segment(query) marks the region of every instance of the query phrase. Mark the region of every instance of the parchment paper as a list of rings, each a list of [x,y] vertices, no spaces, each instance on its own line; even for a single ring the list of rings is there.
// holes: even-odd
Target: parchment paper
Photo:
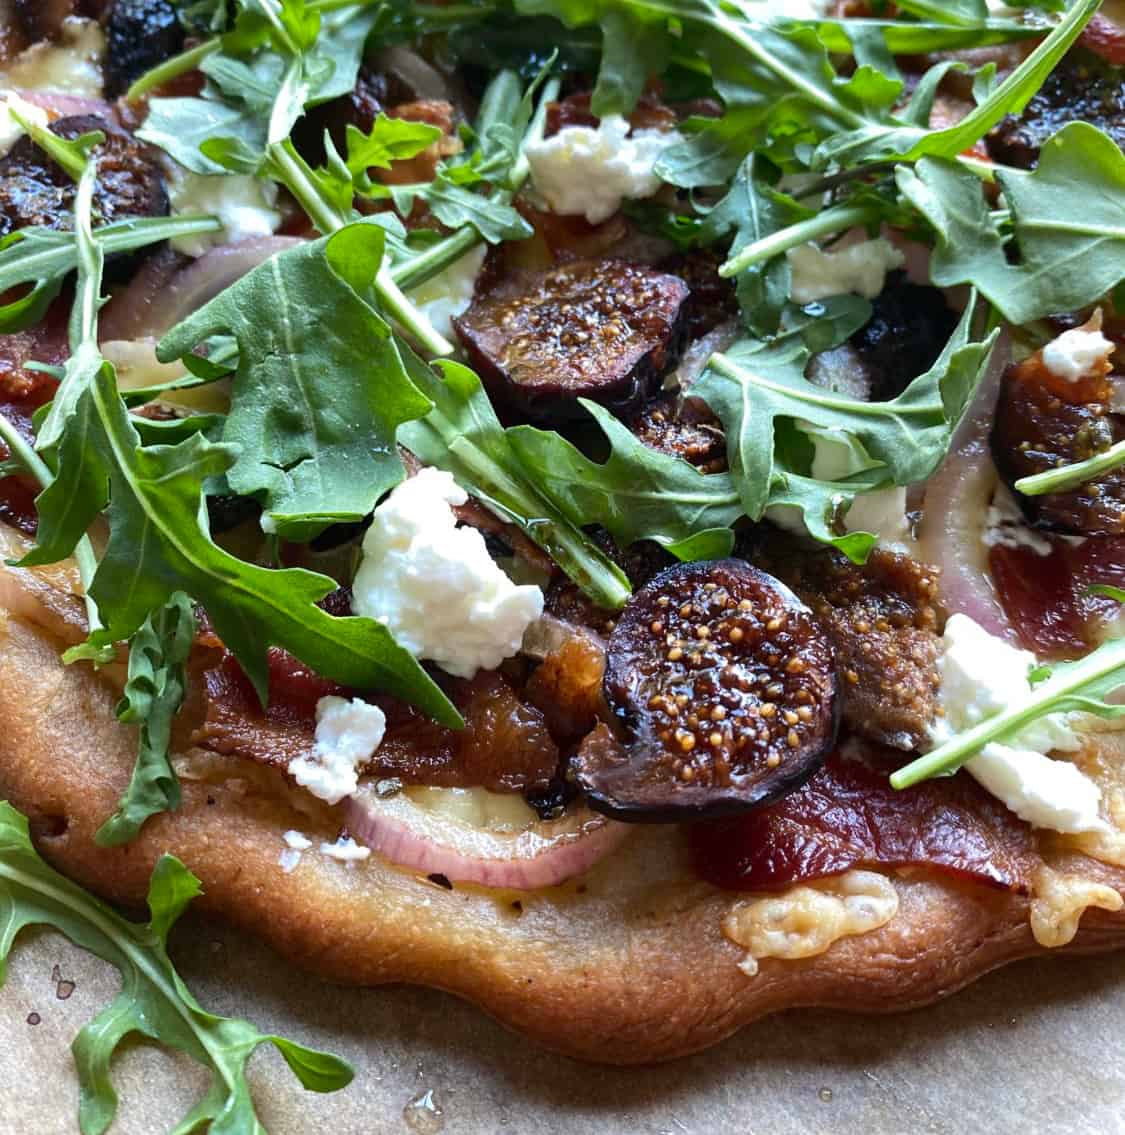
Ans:
[[[276,1054],[262,1049],[251,1068],[260,1115],[272,1135],[419,1135],[523,1135],[682,1135],[815,1135],[988,1132],[1110,1135],[1125,1131],[1125,955],[1024,962],[997,972],[933,1009],[878,1019],[807,1010],[769,1018],[710,1052],[670,1065],[628,1070],[584,1066],[532,1048],[467,1005],[437,992],[400,988],[358,991],[333,988],[293,969],[260,945],[215,924],[188,918],[173,936],[173,957],[206,1008],[250,1017],[262,1028],[334,1050],[354,1062],[357,1080],[341,1094],[323,1096],[303,1091]],[[7,985],[0,995],[0,1133],[66,1135],[76,1131],[76,1086],[68,1049],[76,1029],[115,994],[116,972],[49,932],[30,932],[16,945]],[[139,1044],[126,1051],[114,1068],[123,1105],[114,1132],[124,1135],[155,1135],[168,1130],[205,1088],[205,1075],[191,1062]],[[409,1105],[430,1091],[433,1107]]]

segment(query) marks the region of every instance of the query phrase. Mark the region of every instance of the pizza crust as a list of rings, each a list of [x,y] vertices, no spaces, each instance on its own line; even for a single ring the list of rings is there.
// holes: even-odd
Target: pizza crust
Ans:
[[[1009,960],[1045,952],[1031,936],[1028,899],[919,872],[895,877],[900,910],[886,925],[869,933],[841,939],[819,956],[793,961],[762,960],[756,977],[738,968],[745,954],[722,935],[721,924],[740,897],[716,890],[691,875],[676,828],[639,826],[623,848],[579,882],[533,895],[445,889],[372,859],[353,867],[309,851],[288,875],[278,865],[284,830],[297,827],[315,840],[334,840],[338,819],[326,809],[304,813],[247,765],[225,759],[226,780],[185,779],[181,809],[148,822],[136,843],[112,850],[95,847],[92,835],[114,808],[132,770],[135,736],[113,717],[114,692],[86,667],[63,667],[54,643],[39,631],[9,618],[0,651],[0,792],[30,816],[38,847],[60,869],[110,899],[140,907],[153,863],[163,851],[177,854],[204,882],[201,906],[260,936],[288,958],[328,980],[359,984],[405,982],[437,987],[469,999],[500,1021],[550,1048],[578,1058],[622,1064],[668,1059],[707,1047],[766,1013],[805,1005],[881,1013],[925,1005]],[[1062,952],[1106,950],[1125,944],[1125,913],[1087,910],[1076,938]],[[1125,872],[1072,852],[1046,852],[1050,867],[1125,891]],[[216,767],[212,756],[198,753],[201,768]],[[1122,748],[1118,738],[1103,738],[1098,743]]]

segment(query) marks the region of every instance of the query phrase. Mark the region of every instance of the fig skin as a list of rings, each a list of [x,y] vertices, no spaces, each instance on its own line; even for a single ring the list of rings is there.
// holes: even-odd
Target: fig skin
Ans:
[[[106,38],[105,75],[105,93],[108,99],[122,96],[132,83],[154,67],[183,50],[185,35],[175,5],[169,0],[112,0],[104,17]]]
[[[671,822],[736,814],[778,799],[799,787],[820,767],[835,742],[840,719],[835,657],[830,642],[810,610],[783,584],[743,560],[731,559],[678,565],[659,574],[633,596],[608,639],[605,696],[620,731],[617,737],[604,725],[589,735],[572,760],[570,773],[591,807],[624,821]]]
[[[540,272],[516,271],[486,295],[477,297],[466,312],[452,321],[472,367],[479,373],[495,404],[520,418],[551,423],[583,420],[586,416],[577,399],[587,397],[623,415],[637,408],[652,394],[662,375],[676,363],[683,345],[689,287],[681,278],[646,266],[610,259],[574,261]]]

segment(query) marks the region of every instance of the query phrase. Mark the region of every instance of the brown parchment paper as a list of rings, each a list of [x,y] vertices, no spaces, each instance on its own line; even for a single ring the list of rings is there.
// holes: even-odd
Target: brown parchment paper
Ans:
[[[273,1050],[254,1057],[251,1079],[261,1118],[272,1135],[493,1134],[564,1135],[825,1135],[988,1132],[1110,1135],[1125,1131],[1125,954],[1091,958],[1045,959],[1011,965],[932,1009],[878,1019],[806,1010],[768,1018],[709,1052],[673,1064],[628,1070],[584,1066],[531,1047],[466,1004],[434,991],[402,988],[345,991],[295,970],[260,945],[213,923],[189,919],[173,935],[172,955],[205,1007],[250,1017],[262,1028],[335,1050],[357,1066],[351,1088],[327,1097],[303,1091]],[[66,1135],[76,1131],[77,1090],[68,1048],[76,1029],[116,993],[116,973],[51,932],[26,932],[13,953],[8,983],[0,994],[0,1133]],[[146,1045],[127,1049],[114,1066],[122,1107],[113,1131],[122,1135],[155,1135],[170,1129],[205,1088],[205,1075],[193,1063]],[[410,1105],[430,1091],[433,1108]]]

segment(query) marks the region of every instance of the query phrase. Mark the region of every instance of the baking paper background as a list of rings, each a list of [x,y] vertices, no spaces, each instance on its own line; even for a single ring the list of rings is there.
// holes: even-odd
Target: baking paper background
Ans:
[[[173,934],[172,955],[204,1006],[339,1053],[356,1065],[357,1079],[342,1093],[324,1096],[303,1091],[273,1050],[262,1049],[252,1063],[252,1082],[261,1117],[271,1135],[504,1134],[564,1135],[815,1135],[988,1132],[992,1135],[1062,1131],[1072,1135],[1125,1133],[1125,955],[1021,962],[990,976],[935,1008],[880,1019],[806,1010],[765,1019],[712,1051],[672,1064],[638,1070],[585,1066],[538,1050],[490,1021],[473,1007],[437,992],[399,987],[357,991],[330,987],[288,966],[264,947],[215,923],[189,919]],[[50,932],[30,931],[16,944],[7,985],[0,993],[0,1133],[66,1135],[76,1131],[77,1090],[68,1047],[77,1029],[117,992],[116,972]],[[115,1134],[156,1135],[170,1129],[205,1088],[205,1074],[189,1060],[136,1044],[114,1066],[122,1103]],[[408,1107],[429,1090],[441,1114]]]

